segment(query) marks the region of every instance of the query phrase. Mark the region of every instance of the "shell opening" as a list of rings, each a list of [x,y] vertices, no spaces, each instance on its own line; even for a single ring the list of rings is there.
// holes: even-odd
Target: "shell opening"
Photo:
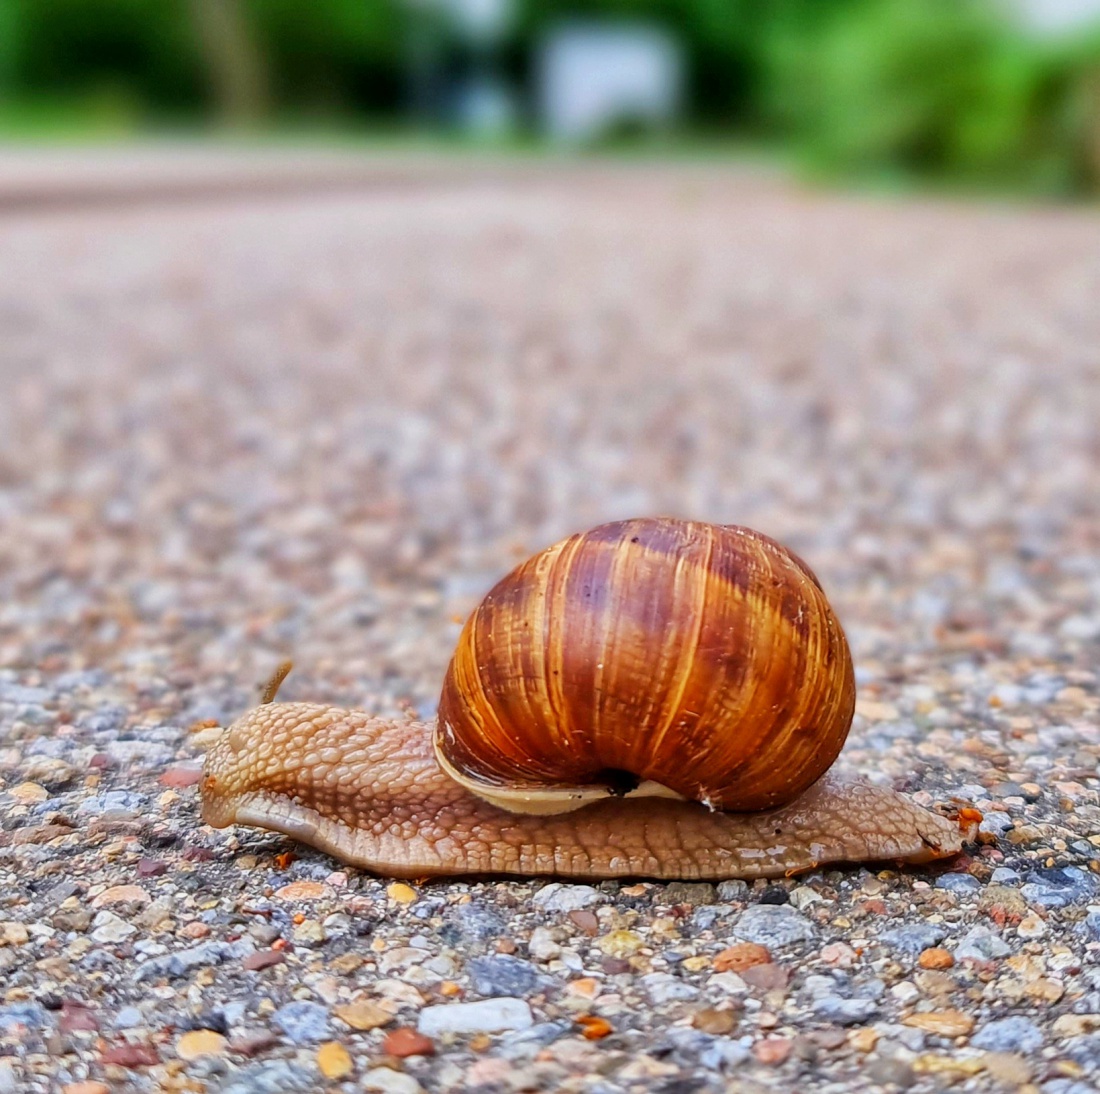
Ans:
[[[625,798],[661,797],[686,800],[681,794],[653,780],[641,780],[631,773],[614,769],[601,770],[592,783],[580,785],[563,785],[530,783],[507,785],[488,783],[460,771],[449,761],[441,747],[438,733],[433,742],[436,759],[440,767],[451,779],[476,796],[505,811],[520,814],[542,815],[565,814],[610,797]]]

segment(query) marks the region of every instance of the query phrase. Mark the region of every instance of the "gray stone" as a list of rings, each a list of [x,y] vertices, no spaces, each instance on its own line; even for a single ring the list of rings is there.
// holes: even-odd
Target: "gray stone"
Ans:
[[[1066,1078],[1056,1078],[1042,1084],[1040,1088],[1042,1094],[1096,1094],[1096,1088],[1092,1084]]]
[[[529,1030],[534,1026],[534,1020],[529,1006],[523,999],[504,997],[466,1003],[445,1003],[426,1007],[420,1012],[417,1025],[419,1032],[430,1037],[437,1037],[446,1033],[487,1033],[511,1030]]]
[[[148,960],[137,969],[134,978],[137,983],[162,977],[179,978],[197,967],[218,965],[230,960],[242,958],[255,949],[252,939],[241,939],[232,943],[211,940],[177,952]]]
[[[686,904],[694,906],[699,905],[712,904],[716,897],[716,890],[713,884],[701,882],[673,882],[666,885],[662,902],[669,904]]]
[[[749,1048],[738,1041],[725,1037],[715,1037],[711,1045],[701,1051],[699,1058],[699,1062],[703,1067],[719,1071],[728,1072],[743,1064],[749,1059],[751,1052]]]
[[[875,1016],[878,1010],[878,1003],[873,999],[857,998],[845,999],[838,995],[833,994],[820,997],[814,1002],[813,1009],[815,1015],[827,1021],[843,1026],[865,1023]]]
[[[954,795],[956,798],[975,802],[989,798],[989,791],[980,784],[972,783],[960,786]]]
[[[116,733],[125,726],[128,715],[126,708],[109,706],[104,706],[95,712],[82,716],[77,725],[94,733]]]
[[[1085,935],[1085,937],[1091,940],[1100,941],[1100,909],[1090,909],[1078,926],[1079,932]]]
[[[1009,885],[1017,884],[1020,880],[1020,876],[1017,871],[1007,867],[997,867],[992,873],[990,880],[992,884]]]
[[[286,1004],[275,1011],[272,1015],[272,1023],[296,1044],[316,1043],[325,1040],[330,1034],[328,1011],[322,1004],[300,1000]]]
[[[468,942],[483,942],[503,936],[507,930],[504,919],[496,912],[476,902],[457,906],[450,917],[450,922],[460,938]]]
[[[1059,632],[1062,637],[1084,641],[1089,641],[1100,639],[1100,615],[1075,614],[1068,617],[1060,624]]]
[[[750,1055],[750,1048],[731,1038],[714,1036],[694,1029],[672,1027],[667,1032],[667,1040],[673,1047],[676,1058],[685,1066],[692,1067],[698,1064],[715,1071],[728,1071],[746,1062]]]
[[[363,1077],[361,1089],[376,1094],[421,1094],[423,1088],[414,1077],[406,1073],[386,1067],[377,1067],[369,1070]]]
[[[1011,952],[1010,948],[992,929],[982,926],[975,926],[964,937],[955,951],[955,958],[959,961],[970,959],[984,962],[1006,956]]]
[[[148,797],[130,790],[112,790],[87,798],[77,806],[77,813],[86,816],[100,816],[112,813],[142,813],[147,809]]]
[[[641,977],[641,982],[652,1002],[657,1005],[696,998],[699,994],[699,989],[692,985],[668,973],[654,972]]]
[[[716,894],[719,901],[727,903],[739,902],[743,901],[748,897],[750,889],[746,881],[739,879],[731,879],[718,884]]]
[[[979,832],[999,838],[1007,831],[1013,827],[1013,821],[1007,812],[990,811],[985,813],[979,825]]]
[[[832,994],[839,994],[845,997],[850,994],[850,986],[847,978],[840,970],[825,974],[810,974],[805,977],[802,986],[802,991],[812,998],[816,998]]]
[[[867,1077],[872,1081],[883,1086],[907,1089],[914,1085],[916,1077],[912,1067],[907,1061],[896,1055],[883,1055],[879,1054],[869,1060],[866,1066]]]
[[[549,1021],[536,1024],[527,1029],[516,1031],[502,1039],[498,1050],[500,1055],[510,1060],[530,1059],[542,1048],[572,1033],[575,1028],[572,1024],[560,1021]]]
[[[886,1055],[896,1054],[899,1047],[915,1053],[923,1051],[926,1043],[926,1036],[924,1032],[918,1029],[897,1023],[881,1022],[876,1024],[876,1029],[880,1032],[883,1039],[881,1043],[886,1046],[883,1050]],[[893,1046],[890,1042],[897,1042]]]
[[[766,946],[770,949],[776,949],[802,941],[812,940],[815,935],[813,924],[803,915],[790,905],[761,905],[753,906],[745,910],[731,929],[731,934],[736,938]]]
[[[988,1022],[971,1037],[971,1046],[989,1051],[1030,1053],[1037,1051],[1042,1045],[1045,1038],[1037,1025],[1029,1019],[1018,1016]]]
[[[86,688],[101,688],[108,682],[109,676],[105,671],[98,669],[72,671],[61,673],[54,680],[55,687],[59,692],[66,693]]]
[[[134,1006],[128,1006],[120,1009],[115,1016],[112,1024],[114,1028],[121,1029],[137,1028],[144,1024],[144,1017],[140,1009]]]
[[[39,687],[5,683],[0,680],[0,701],[13,704],[37,704],[49,701],[52,696],[48,689]]]
[[[37,704],[26,704],[19,707],[16,712],[16,719],[28,724],[41,726],[49,724],[56,719],[57,715]]]
[[[279,1060],[256,1064],[246,1068],[234,1076],[230,1082],[220,1087],[220,1094],[281,1094],[285,1092],[312,1091],[319,1086],[316,1072],[299,1065]]]
[[[1088,1074],[1094,1074],[1100,1067],[1100,1034],[1095,1033],[1073,1037],[1066,1042],[1063,1049],[1066,1055],[1074,1062],[1083,1067]]]
[[[39,1003],[25,1002],[19,1002],[0,1007],[0,1030],[9,1031],[18,1026],[24,1026],[30,1029],[41,1029],[49,1024],[48,1012]]]
[[[694,930],[703,931],[711,929],[719,919],[731,914],[731,909],[724,905],[718,904],[707,904],[695,908],[692,914],[691,923]]]
[[[879,937],[880,942],[895,951],[911,957],[917,957],[924,950],[938,944],[945,936],[946,932],[940,925],[919,923],[901,926],[883,932]]]
[[[868,999],[879,1000],[884,996],[886,988],[885,983],[877,977],[874,977],[869,979],[858,982],[855,986],[852,993],[854,997]]]
[[[1060,908],[1071,904],[1084,902],[1091,898],[1096,890],[1096,883],[1092,876],[1079,868],[1070,866],[1062,868],[1042,869],[1034,871],[1027,876],[1026,882],[1021,888],[1021,894],[1029,903],[1046,908]]]
[[[173,754],[173,749],[164,744],[146,740],[134,740],[132,741],[112,741],[107,744],[104,751],[116,763],[123,769],[157,767],[167,764]]]
[[[593,886],[552,883],[538,890],[531,899],[535,906],[551,912],[568,912],[587,908],[602,901],[605,897]]]
[[[120,942],[132,935],[137,931],[136,927],[109,910],[104,909],[98,912],[93,921],[93,929],[91,933],[91,938],[98,943],[115,943]]]
[[[968,894],[978,891],[981,887],[980,880],[968,874],[954,873],[949,873],[937,878],[936,887],[957,894]]]
[[[489,956],[475,958],[469,961],[467,967],[476,993],[485,996],[526,996],[555,982],[543,974],[529,961],[506,954],[495,954]]]
[[[797,910],[802,911],[814,904],[819,903],[823,901],[822,895],[809,886],[802,885],[795,888],[790,892],[789,897],[790,902]]]

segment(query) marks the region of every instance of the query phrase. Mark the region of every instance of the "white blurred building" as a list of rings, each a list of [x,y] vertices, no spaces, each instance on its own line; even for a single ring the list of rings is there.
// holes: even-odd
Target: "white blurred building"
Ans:
[[[623,124],[662,128],[675,121],[680,111],[683,85],[683,55],[676,40],[662,29],[642,24],[567,24],[547,34],[541,45],[538,58],[536,96],[539,119],[546,134],[556,140],[571,143],[591,142]]]
[[[1015,0],[1016,5],[1027,24],[1042,32],[1057,33],[1067,32],[1078,28],[1100,23],[1100,0]]]

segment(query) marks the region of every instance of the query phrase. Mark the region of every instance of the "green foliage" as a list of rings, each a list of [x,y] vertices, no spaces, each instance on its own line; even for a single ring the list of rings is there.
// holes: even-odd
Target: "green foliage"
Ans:
[[[840,176],[921,177],[1058,192],[1100,189],[1100,34],[1045,39],[1026,34],[1011,21],[1008,0],[516,0],[516,20],[497,58],[523,87],[541,35],[564,19],[630,19],[666,25],[681,41],[688,64],[690,125],[698,132],[762,140],[799,150],[814,168]],[[410,65],[442,65],[452,76],[471,60],[439,14],[429,21],[424,3],[411,0],[0,0],[0,124],[57,126],[68,113],[101,131],[169,118],[230,117],[233,90],[252,104],[245,120],[268,114],[267,121],[298,117],[395,117],[405,111]],[[232,36],[217,33],[219,12],[233,11]]]
[[[979,0],[872,0],[847,8],[812,38],[791,27],[772,38],[769,107],[779,130],[794,139],[817,168],[838,174],[926,176],[1065,192],[1085,187],[1092,176],[1088,152],[1091,130],[1100,120],[1086,93],[1091,73],[1100,65],[1100,51],[1078,39],[1073,48],[1025,35],[1004,18],[1003,12]]]
[[[184,7],[178,3],[149,3],[145,0],[0,0],[0,20],[7,39],[3,90],[16,90],[27,96],[50,100],[77,99],[106,102],[111,110],[169,109],[184,104],[196,104],[201,96],[201,70],[197,62],[196,42]]]
[[[252,21],[272,73],[277,103],[285,110],[317,113],[394,111],[399,106],[405,28],[402,8],[397,0],[308,0],[246,0],[245,7]]]

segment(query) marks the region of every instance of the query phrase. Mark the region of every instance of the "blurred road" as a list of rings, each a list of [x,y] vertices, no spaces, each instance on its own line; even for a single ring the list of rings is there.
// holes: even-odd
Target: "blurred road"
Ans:
[[[12,213],[0,219],[0,289],[4,380],[2,546],[9,590],[1,618],[9,656],[24,658],[17,606],[44,613],[43,579],[62,597],[47,633],[112,604],[147,599],[137,618],[216,605],[216,660],[243,652],[222,623],[275,615],[295,642],[320,633],[358,667],[394,661],[425,693],[437,678],[447,639],[410,659],[343,629],[328,603],[402,573],[426,589],[477,590],[511,558],[579,526],[628,513],[669,512],[757,524],[802,548],[841,588],[871,594],[871,573],[900,578],[926,614],[979,610],[980,589],[1020,552],[1073,557],[1096,547],[1100,222],[1094,212],[885,201],[810,194],[719,169],[627,168],[485,176],[453,165],[453,185],[376,184],[364,190],[94,206]],[[165,177],[166,164],[150,154],[119,175]]]

